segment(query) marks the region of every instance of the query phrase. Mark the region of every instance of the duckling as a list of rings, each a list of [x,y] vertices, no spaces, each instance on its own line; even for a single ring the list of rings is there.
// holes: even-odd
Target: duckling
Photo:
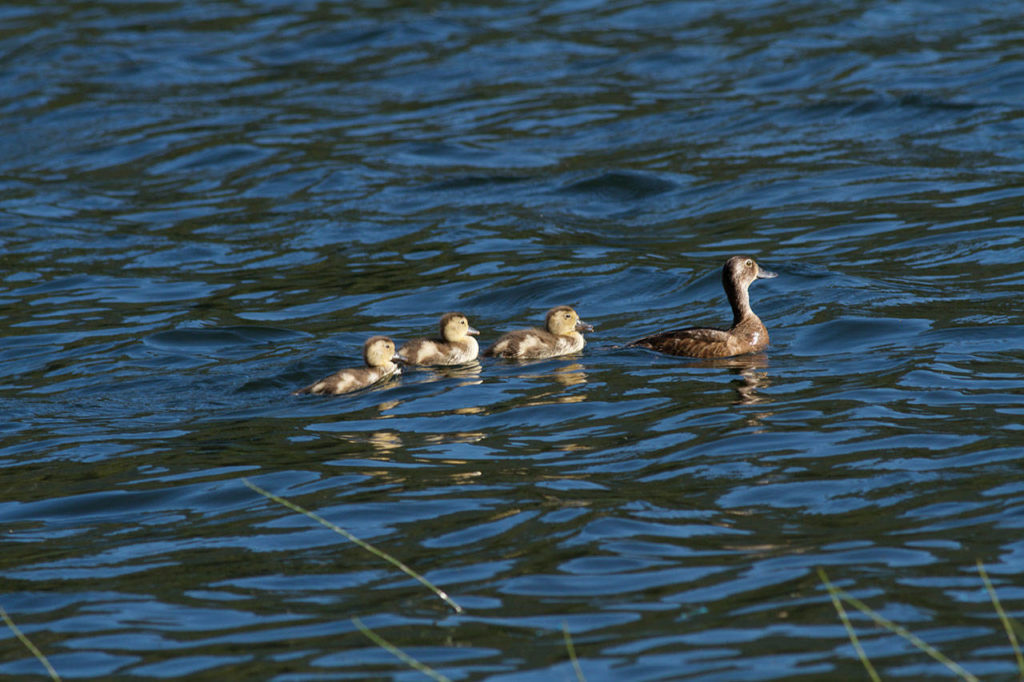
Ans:
[[[442,316],[440,322],[440,339],[428,339],[424,338],[411,340],[402,345],[397,354],[407,364],[436,366],[445,365],[458,365],[470,362],[477,358],[479,348],[477,340],[473,336],[480,333],[469,325],[467,316],[457,312],[449,312]]]
[[[776,273],[760,268],[753,258],[745,256],[732,256],[725,264],[722,271],[722,282],[734,313],[733,326],[727,330],[704,328],[689,328],[662,332],[631,342],[628,346],[647,348],[666,354],[702,358],[714,358],[727,357],[760,351],[770,343],[767,329],[750,307],[748,289],[755,280],[777,277]]]
[[[484,352],[485,356],[522,359],[548,358],[577,352],[583,349],[585,340],[581,332],[594,330],[592,326],[581,321],[575,310],[568,306],[558,306],[550,310],[546,316],[546,329],[534,328],[509,332],[502,336]]]
[[[395,354],[395,344],[390,338],[383,336],[372,336],[365,342],[363,351],[366,367],[343,369],[310,385],[293,394],[330,394],[336,395],[356,391],[401,373],[400,367],[393,361],[401,359]]]

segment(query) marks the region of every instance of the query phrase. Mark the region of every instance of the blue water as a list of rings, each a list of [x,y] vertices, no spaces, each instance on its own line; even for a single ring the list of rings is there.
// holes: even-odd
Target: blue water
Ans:
[[[867,680],[816,570],[986,680],[1017,680],[1013,653],[975,567],[982,560],[1010,617],[1024,619],[1024,393],[1021,303],[1024,268],[1024,26],[1017,3],[837,2],[593,2],[461,4],[185,3],[18,4],[0,10],[0,257],[0,604],[66,679],[426,679],[360,633],[352,617],[453,680],[576,680],[561,628],[568,628],[586,680]],[[385,333],[400,341],[433,333],[441,312],[464,310],[487,344],[505,331],[535,324],[556,304],[572,304],[595,328],[582,355],[520,364],[489,360],[453,371],[409,370],[397,381],[344,398],[293,397],[290,392],[342,367],[358,365],[365,337]],[[730,322],[719,268],[739,252],[780,273],[751,287],[752,303],[772,334],[766,353],[720,361],[690,361],[622,347],[653,330]],[[884,679],[951,679],[950,672],[907,643],[852,612],[864,648]],[[245,487],[245,479],[311,510],[422,572],[466,609],[459,615],[416,581],[336,534]],[[0,631],[0,676],[46,680],[46,671],[7,628]]]

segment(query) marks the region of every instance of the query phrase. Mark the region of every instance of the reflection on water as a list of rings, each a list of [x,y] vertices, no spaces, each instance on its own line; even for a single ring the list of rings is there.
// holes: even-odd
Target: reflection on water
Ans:
[[[739,381],[731,382],[737,394],[736,404],[745,405],[751,405],[766,402],[772,402],[770,398],[759,394],[759,390],[770,387],[771,381],[767,369],[769,365],[768,357],[765,352],[737,357],[709,359],[700,361],[694,364],[699,367],[728,369],[731,373],[740,377]],[[758,416],[758,421],[771,415],[771,412]]]
[[[480,382],[480,375],[483,370],[482,366],[478,360],[460,365],[447,367],[433,367],[426,370],[437,379],[451,378],[467,380],[458,384],[465,386]]]
[[[523,406],[541,406],[559,403],[578,403],[587,400],[587,393],[579,391],[566,394],[563,389],[586,384],[587,376],[583,364],[576,362],[557,367],[550,371],[541,374],[533,373],[521,373],[516,376],[535,385],[549,384],[551,379],[560,386],[555,389],[542,389],[531,391],[529,398],[523,401]]]
[[[486,438],[485,432],[454,432],[446,434],[425,434],[423,437],[424,442],[429,444],[436,445],[450,443],[471,444],[481,441]]]
[[[398,433],[391,431],[376,431],[369,434],[365,437],[366,442],[384,459],[388,453],[397,449],[403,445],[402,440]],[[357,442],[359,440],[350,436],[346,438],[351,442]]]

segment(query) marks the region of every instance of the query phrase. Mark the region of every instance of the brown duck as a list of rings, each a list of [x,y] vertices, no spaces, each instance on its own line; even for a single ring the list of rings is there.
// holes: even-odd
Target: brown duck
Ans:
[[[730,302],[734,316],[732,328],[725,330],[706,328],[690,328],[661,332],[632,342],[627,346],[647,348],[666,354],[702,358],[712,358],[727,357],[760,351],[770,343],[767,329],[750,307],[748,288],[756,279],[775,278],[777,274],[760,268],[753,258],[745,256],[733,256],[725,264],[722,271],[722,283]]]

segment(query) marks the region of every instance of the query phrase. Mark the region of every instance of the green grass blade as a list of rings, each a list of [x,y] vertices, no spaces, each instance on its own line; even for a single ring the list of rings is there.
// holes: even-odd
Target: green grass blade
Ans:
[[[351,621],[364,635],[380,647],[386,650],[412,668],[439,682],[451,682],[450,678],[447,677],[415,659],[402,651],[363,624],[361,620],[357,617],[352,617]]]
[[[60,682],[61,678],[45,656],[16,625],[5,610],[0,605],[0,616],[14,634],[25,646],[41,663],[45,668],[53,680]]]
[[[1009,639],[1015,655],[1021,679],[1024,679],[1024,658],[1014,629],[1008,617],[1002,607],[995,590],[983,565],[982,561],[978,558],[977,563],[977,567],[981,578],[989,595],[993,605],[1001,621]]]
[[[836,589],[830,581],[824,569],[819,567],[818,572],[819,577],[829,593],[832,602],[847,632],[849,638],[859,658],[867,671],[869,676],[873,682],[881,682],[880,678],[866,654],[859,641],[847,614],[837,594]]]
[[[284,498],[269,492],[252,483],[243,477],[242,481],[246,486],[265,497],[309,518],[337,533],[378,557],[390,563],[431,590],[458,613],[463,613],[463,608],[453,600],[442,590],[399,560],[353,535],[348,531],[328,521],[322,517]]]
[[[965,680],[969,682],[980,682],[977,678],[952,660],[908,630],[890,621],[869,607],[860,600],[839,588],[835,588],[836,595],[871,618],[878,625],[903,638]]]
[[[570,632],[568,627],[567,622],[563,621],[563,633],[566,647],[576,675],[578,682],[586,682],[584,675],[575,652],[575,650]]]

